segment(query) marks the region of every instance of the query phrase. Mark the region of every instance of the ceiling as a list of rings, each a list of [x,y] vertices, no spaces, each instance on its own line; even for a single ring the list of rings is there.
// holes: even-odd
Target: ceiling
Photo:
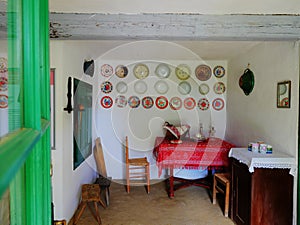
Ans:
[[[167,13],[155,14],[110,14],[88,13],[50,13],[50,29],[49,31],[51,40],[61,40],[84,41],[93,40],[109,42],[128,42],[140,40],[158,40],[175,42],[191,50],[196,53],[204,59],[229,59],[249,50],[254,46],[263,41],[298,41],[300,36],[300,15],[211,15]],[[0,1],[0,39],[6,39],[6,2]]]

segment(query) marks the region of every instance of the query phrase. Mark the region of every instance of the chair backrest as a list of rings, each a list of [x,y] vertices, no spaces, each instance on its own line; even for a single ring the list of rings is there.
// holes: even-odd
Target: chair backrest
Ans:
[[[128,140],[128,136],[126,136],[125,141],[126,145],[125,143],[125,159],[127,165],[129,161],[129,153]]]
[[[107,177],[107,174],[105,162],[103,152],[101,141],[99,137],[95,139],[94,155],[97,167],[98,173],[105,177]]]

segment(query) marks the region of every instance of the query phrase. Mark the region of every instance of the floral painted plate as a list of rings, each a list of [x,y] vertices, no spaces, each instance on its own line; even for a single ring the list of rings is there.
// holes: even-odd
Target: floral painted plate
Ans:
[[[153,97],[147,96],[143,98],[142,101],[142,106],[146,109],[148,109],[152,107],[154,103],[154,102],[152,98]]]
[[[113,101],[111,97],[109,96],[106,96],[102,97],[102,98],[100,102],[103,108],[109,108],[113,105]]]
[[[8,106],[8,96],[6,95],[2,95],[1,93],[0,98],[0,108],[7,108]]]
[[[177,110],[181,109],[182,105],[182,100],[178,97],[172,97],[170,100],[169,104],[171,109],[176,110]]]
[[[105,77],[110,77],[113,73],[113,67],[108,64],[105,64],[101,66],[101,74]]]
[[[225,71],[224,67],[223,67],[219,65],[217,66],[215,66],[213,70],[214,76],[218,78],[220,78],[224,76],[225,75]]]
[[[225,104],[224,105],[224,100],[220,98],[217,98],[213,100],[212,105],[213,109],[214,109],[218,111],[222,110],[223,109]]]
[[[107,94],[111,92],[113,90],[113,86],[111,82],[107,81],[106,81],[102,83],[101,86],[101,90],[102,92]]]
[[[206,83],[202,83],[204,84],[199,85],[199,90],[200,94],[204,95],[208,94],[210,89],[208,85]]]
[[[115,103],[118,107],[123,108],[127,105],[127,101],[125,96],[124,95],[120,95],[116,97]]]
[[[125,78],[128,74],[128,68],[126,66],[122,65],[118,65],[115,70],[115,74],[120,78]]]
[[[137,64],[134,68],[133,71],[133,72],[136,78],[138,79],[142,79],[146,78],[149,74],[149,68],[147,67],[148,66],[142,63]]]
[[[180,93],[184,95],[186,95],[190,93],[191,91],[191,86],[187,81],[184,81],[180,82],[177,88]]]
[[[128,105],[132,108],[136,108],[140,105],[140,101],[139,97],[135,96],[130,96],[128,100]]]
[[[209,109],[209,104],[210,106],[208,99],[206,98],[202,98],[198,101],[198,105],[199,109],[204,111],[205,110]]]
[[[217,94],[223,94],[224,93],[226,88],[225,89],[225,84],[222,82],[217,82],[216,84],[215,82],[214,88],[214,92]]]
[[[4,57],[0,57],[0,73],[4,73],[8,71],[7,66],[7,59]]]
[[[178,78],[178,79],[182,80],[186,80],[190,77],[191,71],[189,66],[185,64],[182,64],[178,65],[175,69],[175,73]]]
[[[164,109],[168,106],[168,102],[167,98],[163,96],[160,96],[156,98],[156,102],[154,103],[156,103],[156,107],[160,109]]]
[[[196,102],[194,98],[190,97],[189,97],[185,99],[184,102],[184,107],[189,110],[191,110],[195,108],[196,104]]]
[[[0,91],[7,91],[8,85],[8,79],[5,77],[0,77]]]
[[[195,73],[196,77],[201,81],[206,81],[210,79],[212,73],[211,68],[207,65],[202,64],[197,67],[196,66]]]

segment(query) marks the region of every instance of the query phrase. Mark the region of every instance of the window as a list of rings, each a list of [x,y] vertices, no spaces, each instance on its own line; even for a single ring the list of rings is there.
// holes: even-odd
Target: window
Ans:
[[[5,7],[7,20],[7,35],[6,42],[0,41],[0,47],[7,50],[7,67],[8,87],[5,91],[8,99],[7,106],[3,99],[1,105],[6,107],[5,115],[8,117],[8,123],[4,125],[2,118],[0,121],[2,129],[0,137],[0,198],[5,198],[8,188],[10,197],[10,224],[51,225],[51,200],[50,177],[50,106],[49,91],[50,87],[49,82],[49,35],[48,0],[37,0],[33,5],[31,0],[9,0],[0,2],[1,9]],[[3,70],[1,77],[4,77]],[[2,83],[2,90],[4,86]]]

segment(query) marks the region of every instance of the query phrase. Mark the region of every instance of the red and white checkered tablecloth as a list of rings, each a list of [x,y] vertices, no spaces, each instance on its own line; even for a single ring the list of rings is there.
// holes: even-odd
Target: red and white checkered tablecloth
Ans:
[[[199,142],[189,138],[182,139],[182,143],[178,144],[171,143],[170,140],[164,139],[164,137],[157,137],[155,141],[155,146],[153,152],[156,159],[157,167],[158,165],[159,177],[161,174],[163,169],[175,168],[198,169],[202,168],[227,167],[229,164],[228,151],[235,146],[226,141],[219,138],[209,138],[205,141]]]

